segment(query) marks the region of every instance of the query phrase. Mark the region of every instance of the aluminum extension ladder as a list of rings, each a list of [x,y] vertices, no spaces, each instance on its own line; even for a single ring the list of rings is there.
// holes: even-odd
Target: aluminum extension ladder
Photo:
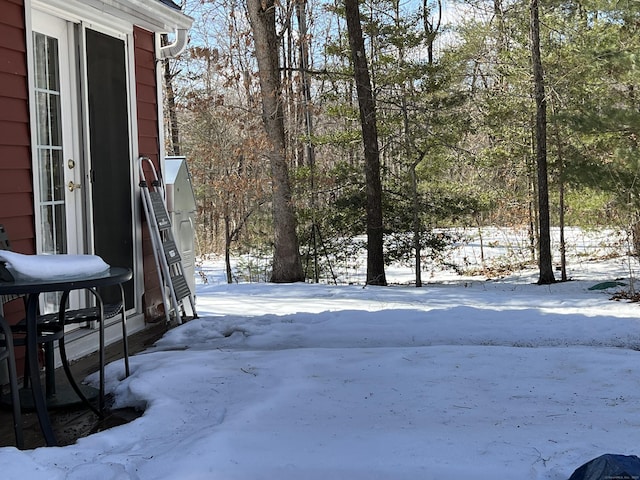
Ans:
[[[179,250],[174,240],[171,222],[166,207],[163,186],[152,161],[146,157],[140,157],[140,182],[143,204],[153,246],[155,261],[160,283],[167,322],[170,323],[170,311],[173,310],[178,324],[182,324],[182,317],[186,315],[184,304],[184,299],[189,298],[193,317],[197,318],[194,297],[186,280]],[[150,186],[145,177],[144,167],[146,162],[154,178]],[[166,298],[168,289],[171,302],[171,309]]]

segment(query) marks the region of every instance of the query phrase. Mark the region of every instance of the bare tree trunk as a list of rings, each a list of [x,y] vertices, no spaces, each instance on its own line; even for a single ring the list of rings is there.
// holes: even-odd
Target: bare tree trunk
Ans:
[[[247,5],[250,21],[252,27],[262,95],[262,116],[264,126],[271,148],[267,155],[270,161],[272,178],[273,198],[274,245],[273,267],[271,281],[278,283],[304,281],[304,274],[300,257],[295,216],[291,199],[291,192],[286,155],[286,148],[278,49],[279,41],[275,27],[275,0],[248,0]]]
[[[173,85],[173,76],[170,69],[169,59],[163,60],[164,78],[167,102],[167,108],[169,115],[169,123],[168,128],[171,141],[170,146],[170,154],[177,156],[181,155],[179,129],[175,99],[175,93]],[[161,40],[163,45],[168,44],[167,35],[162,35]]]
[[[436,36],[440,30],[442,18],[442,0],[436,0],[437,10],[435,13],[435,18],[432,18],[433,8],[429,5],[431,0],[423,0],[423,23],[425,31],[427,35],[427,54],[428,64],[432,66],[434,59],[434,45]]]
[[[231,264],[231,246],[232,240],[230,220],[228,212],[225,212],[224,216],[225,232],[225,267],[227,283],[229,284],[233,283],[233,278]]]
[[[376,285],[386,285],[386,278],[384,268],[383,245],[382,190],[380,175],[380,160],[375,108],[363,39],[358,6],[358,0],[345,0],[345,11],[350,45],[354,70],[354,78],[356,85],[362,129],[365,163],[366,197],[367,229],[367,284]]]
[[[415,286],[419,288],[423,286],[421,274],[422,269],[421,262],[421,249],[422,223],[420,218],[417,173],[416,169],[419,162],[412,163],[410,168],[411,180],[411,192],[413,207],[413,244],[415,255],[414,264],[415,282]]]
[[[317,195],[315,187],[315,146],[313,142],[313,135],[314,131],[313,118],[311,111],[311,82],[308,74],[309,64],[309,44],[310,40],[307,34],[307,21],[306,16],[307,0],[300,0],[296,2],[296,11],[299,29],[299,50],[300,80],[302,92],[302,111],[304,119],[304,135],[306,139],[304,145],[304,150],[306,158],[306,164],[309,168],[310,174],[310,201],[309,205],[311,212],[312,219],[311,224],[311,241],[313,252],[313,260],[314,268],[313,279],[315,283],[319,283],[318,233],[319,235],[319,227],[316,216],[317,200]]]
[[[565,234],[565,188],[564,181],[561,177],[560,181],[559,192],[559,212],[560,234],[560,244],[561,266],[561,281],[565,282],[568,280],[567,275],[566,247]]]
[[[538,212],[536,199],[537,197],[537,188],[535,176],[535,162],[527,157],[525,161],[527,167],[528,199],[528,220],[529,242],[530,257],[531,261],[536,260],[537,247],[538,241],[538,231],[537,227],[538,223]],[[532,138],[533,144],[536,141]]]
[[[562,145],[560,135],[556,128],[555,139],[557,147],[557,152],[559,191],[559,217],[560,239],[560,251],[561,273],[561,281],[568,281],[567,274],[566,245],[565,236],[565,197],[564,164]]]
[[[539,221],[539,277],[538,284],[550,284],[555,282],[552,264],[550,233],[550,222],[548,188],[546,133],[546,104],[544,80],[540,51],[539,18],[539,11],[538,0],[531,0],[530,7],[531,42],[532,64],[534,81],[534,93],[536,104],[536,152],[538,187]]]

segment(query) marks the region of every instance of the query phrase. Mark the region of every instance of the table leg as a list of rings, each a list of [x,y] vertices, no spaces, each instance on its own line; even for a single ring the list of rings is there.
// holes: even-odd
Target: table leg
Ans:
[[[100,373],[99,396],[99,406],[100,416],[104,415],[105,405],[105,335],[104,306],[102,298],[96,289],[94,292],[99,310],[99,326],[100,330],[99,335],[99,351]]]
[[[65,342],[64,333],[62,337],[59,341],[60,354],[64,371],[71,387],[84,404],[98,416],[102,418],[103,414],[100,410],[93,406],[85,394],[75,380],[70,368],[66,351],[66,342]],[[65,306],[67,302],[70,291],[64,291],[60,301],[59,321],[64,332],[65,326]],[[94,289],[88,289],[88,291],[95,295]]]
[[[128,345],[128,336],[126,324],[127,323],[126,306],[126,302],[124,290],[123,285],[119,283],[120,294],[121,292],[122,310],[121,314],[122,328],[122,333],[123,351],[125,370],[125,378],[129,377],[130,375],[129,350]]]
[[[44,345],[45,367],[45,386],[46,398],[49,399],[55,397],[56,393],[55,370],[55,359],[53,343],[47,343]]]
[[[26,320],[27,325],[26,346],[26,353],[29,366],[29,374],[34,404],[42,432],[46,442],[47,446],[57,446],[57,441],[51,423],[47,408],[46,401],[40,378],[40,369],[38,360],[37,327],[38,294],[32,294],[28,296]]]
[[[105,332],[104,309],[104,302],[97,288],[89,288],[88,290],[95,298],[98,311],[99,337],[99,353],[100,373],[99,386],[98,417],[104,418],[105,404]],[[85,399],[84,395],[77,390],[76,390],[81,398]],[[72,377],[70,377],[70,382],[75,383]],[[88,401],[86,403],[95,411]]]

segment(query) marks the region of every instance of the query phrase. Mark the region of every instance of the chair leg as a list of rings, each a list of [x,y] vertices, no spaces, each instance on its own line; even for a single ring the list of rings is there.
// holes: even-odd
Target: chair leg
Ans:
[[[4,318],[0,315],[0,327],[3,332],[6,351],[4,356],[7,361],[12,405],[13,411],[13,425],[16,442],[16,446],[21,450],[24,446],[24,439],[23,435],[20,398],[18,385],[16,364],[13,345],[13,339],[10,328]]]
[[[25,354],[25,357],[23,369],[23,388],[27,390],[30,386],[29,385],[29,377],[30,369],[28,360]]]
[[[9,355],[7,360],[8,362],[9,375],[10,379],[10,386],[12,401],[14,428],[17,448],[22,449],[24,446],[24,442],[22,426],[21,409],[20,398],[17,378],[16,365],[12,343],[8,343]]]
[[[53,339],[44,339],[39,338],[38,344],[43,346],[44,355],[45,387],[45,391],[48,397],[55,395],[56,391],[55,382],[55,367]],[[23,389],[30,389],[30,385],[29,381],[30,377],[30,368],[28,359],[26,356],[23,367]]]
[[[74,391],[85,405],[97,415],[102,418],[103,416],[97,408],[93,406],[82,391],[79,386],[75,380],[71,371],[70,366],[66,352],[64,336],[58,340],[59,350],[63,368],[68,381]]]

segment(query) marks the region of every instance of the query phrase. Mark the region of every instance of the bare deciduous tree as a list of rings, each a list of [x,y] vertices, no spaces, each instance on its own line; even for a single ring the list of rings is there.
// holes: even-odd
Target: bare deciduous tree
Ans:
[[[534,81],[534,93],[536,105],[535,144],[537,167],[538,193],[539,225],[539,277],[538,284],[549,284],[555,282],[553,271],[550,236],[550,220],[547,163],[546,102],[544,80],[540,51],[539,14],[538,0],[531,0],[530,7],[531,47],[532,65]]]
[[[291,191],[286,154],[286,147],[278,48],[280,41],[276,33],[275,23],[276,15],[276,5],[274,0],[247,0],[247,8],[252,28],[262,96],[262,115],[265,131],[271,145],[267,154],[271,167],[273,187],[274,255],[271,281],[278,283],[304,281],[304,274],[299,252],[299,244],[296,229],[296,219],[291,199]]]

